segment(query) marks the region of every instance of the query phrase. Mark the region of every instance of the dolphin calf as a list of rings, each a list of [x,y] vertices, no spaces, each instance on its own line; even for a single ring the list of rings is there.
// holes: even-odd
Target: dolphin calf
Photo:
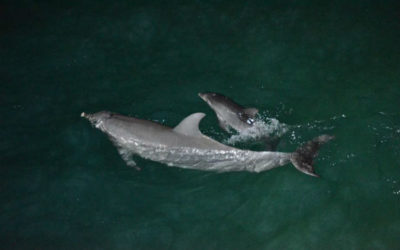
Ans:
[[[258,112],[258,109],[254,108],[245,108],[227,97],[221,94],[210,92],[206,92],[197,94],[214,110],[216,114],[221,128],[230,133],[230,128],[234,129],[239,133],[249,128],[253,125],[255,121],[254,119]]]
[[[262,140],[265,144],[265,149],[268,150],[275,151],[281,139],[277,136],[272,136],[258,130],[252,131],[251,130],[255,125],[255,117],[258,113],[258,109],[254,108],[246,108],[238,104],[229,98],[221,94],[216,93],[212,92],[205,92],[197,94],[214,110],[216,114],[219,122],[220,127],[227,132],[231,132],[229,128],[232,128],[240,134],[244,132],[251,132],[247,134],[252,134],[253,139],[257,138]],[[266,123],[261,123],[264,125]]]
[[[321,145],[334,138],[328,135],[322,135],[305,144],[292,153],[275,152],[242,150],[222,144],[208,137],[201,133],[198,126],[205,113],[195,113],[190,115],[184,119],[174,128],[169,127],[150,121],[124,116],[119,114],[106,111],[102,111],[97,113],[91,114],[82,113],[81,116],[88,119],[92,125],[106,133],[117,148],[122,157],[129,166],[136,166],[131,157],[135,154],[147,159],[167,164],[169,166],[175,166],[183,168],[223,172],[230,171],[240,171],[259,172],[285,165],[291,162],[299,171],[312,176],[318,177],[313,168],[313,160],[316,156]]]

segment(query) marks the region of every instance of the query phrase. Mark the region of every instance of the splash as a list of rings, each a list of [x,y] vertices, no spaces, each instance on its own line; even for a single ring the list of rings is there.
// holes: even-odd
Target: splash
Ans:
[[[386,178],[386,182],[391,186],[392,192],[395,195],[400,195],[400,190],[399,185],[400,187],[400,181],[399,181],[392,177],[388,177],[390,178]]]
[[[277,119],[273,118],[266,118],[263,120],[256,120],[252,126],[238,134],[233,135],[228,139],[224,142],[232,145],[240,142],[244,142],[254,140],[259,140],[268,137],[274,137],[272,136],[280,137],[288,131],[288,127],[285,123],[280,123]]]
[[[335,128],[332,124],[332,122],[337,121],[348,118],[346,114],[335,115],[327,120],[317,120],[305,124],[293,125],[289,125],[282,123],[276,118],[271,118],[267,117],[268,113],[264,113],[259,119],[257,119],[253,126],[237,134],[232,135],[232,136],[223,142],[228,144],[233,145],[244,142],[255,141],[266,138],[281,137],[290,131],[289,140],[291,144],[296,144],[303,139],[300,134],[295,132],[299,129],[316,130],[321,133],[324,132],[329,131]]]
[[[302,135],[303,135],[305,131],[313,131],[313,133],[329,133],[333,130],[334,130],[338,123],[350,118],[345,114],[339,114],[327,119],[321,120],[316,120],[302,124],[298,124],[292,125],[288,128],[290,128],[290,133],[288,138],[290,144],[296,144],[302,141],[303,141],[303,139]]]

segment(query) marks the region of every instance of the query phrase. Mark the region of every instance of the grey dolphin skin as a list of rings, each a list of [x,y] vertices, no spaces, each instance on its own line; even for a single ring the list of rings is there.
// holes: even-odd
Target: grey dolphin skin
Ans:
[[[131,166],[136,166],[130,157],[135,154],[147,159],[167,164],[169,166],[175,166],[183,168],[214,171],[220,172],[235,171],[240,171],[259,172],[285,165],[291,162],[299,171],[312,176],[319,177],[315,173],[313,167],[313,160],[316,156],[321,145],[334,138],[333,136],[323,135],[315,138],[299,148],[294,153],[272,152],[265,151],[261,152],[246,150],[242,150],[222,144],[208,137],[201,133],[198,127],[199,123],[206,114],[200,113],[195,113],[182,120],[174,129],[151,121],[139,119],[105,111],[102,111],[97,113],[91,114],[82,113],[81,116],[88,119],[92,125],[99,129],[108,135],[111,140],[116,146],[123,159]]]
[[[255,116],[257,115],[258,111],[256,108],[245,108],[227,97],[221,94],[216,93],[212,92],[206,92],[197,94],[214,110],[216,114],[221,128],[230,133],[230,128],[232,128],[239,132],[241,132],[246,129],[247,129],[253,125]]]

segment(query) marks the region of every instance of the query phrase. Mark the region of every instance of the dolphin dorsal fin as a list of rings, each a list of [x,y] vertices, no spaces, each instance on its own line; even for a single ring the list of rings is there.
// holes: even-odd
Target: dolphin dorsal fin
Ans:
[[[195,113],[188,116],[181,121],[173,130],[175,132],[188,136],[202,136],[202,134],[200,130],[199,129],[199,123],[201,120],[205,115],[204,113]]]
[[[259,111],[257,110],[259,109],[253,108],[246,108],[245,110],[244,108],[244,113],[246,114],[251,118],[255,118],[255,117]]]

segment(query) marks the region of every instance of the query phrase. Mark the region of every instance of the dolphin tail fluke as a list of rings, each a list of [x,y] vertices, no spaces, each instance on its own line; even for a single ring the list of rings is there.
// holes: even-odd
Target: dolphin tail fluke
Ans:
[[[334,139],[334,136],[326,135],[322,135],[317,137],[312,140],[307,142],[301,146],[292,154],[291,161],[294,166],[300,171],[304,173],[315,177],[319,177],[315,172],[313,166],[313,162],[314,158],[318,155],[318,151],[322,145],[331,140]]]

